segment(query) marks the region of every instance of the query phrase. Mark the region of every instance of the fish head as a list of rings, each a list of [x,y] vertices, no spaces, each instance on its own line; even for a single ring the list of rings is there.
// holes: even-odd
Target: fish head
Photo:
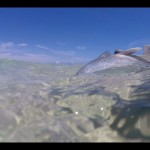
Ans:
[[[114,53],[114,54],[118,54],[127,55],[129,56],[138,51],[142,49],[141,47],[138,47],[134,48],[128,49],[124,51],[120,49],[117,49]]]
[[[120,49],[116,49],[114,53],[114,54],[118,54],[124,51]]]

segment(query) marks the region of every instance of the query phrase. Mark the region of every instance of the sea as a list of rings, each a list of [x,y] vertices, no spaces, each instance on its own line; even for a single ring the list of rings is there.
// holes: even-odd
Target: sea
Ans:
[[[123,67],[113,68],[94,73],[82,75],[83,76],[74,76],[79,69],[84,65],[82,64],[72,64],[50,63],[45,64],[6,59],[0,59],[0,142],[66,142],[70,143],[75,142],[150,142],[150,64],[134,65]],[[147,60],[150,60],[150,56],[147,56]]]

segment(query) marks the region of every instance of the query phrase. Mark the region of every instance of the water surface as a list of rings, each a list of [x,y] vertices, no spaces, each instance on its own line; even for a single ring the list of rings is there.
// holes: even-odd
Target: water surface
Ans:
[[[0,62],[0,139],[1,142],[133,142],[150,142],[150,102],[150,69],[149,65],[137,66],[139,65],[133,65],[125,67],[114,68],[78,77],[73,77],[82,65],[56,64],[42,64],[3,59]]]

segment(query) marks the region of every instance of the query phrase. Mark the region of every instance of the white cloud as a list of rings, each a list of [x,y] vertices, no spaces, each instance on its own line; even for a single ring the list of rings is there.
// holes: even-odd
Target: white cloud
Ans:
[[[0,46],[0,50],[6,50],[15,46],[16,45],[12,42],[4,42],[6,43],[1,43]]]
[[[17,60],[26,61],[33,62],[48,63],[80,63],[85,62],[89,59],[86,59],[86,60],[80,57],[74,56],[65,57],[51,56],[45,54],[41,54],[27,53],[18,54],[16,53],[0,53],[0,59],[4,59],[4,58]]]
[[[2,42],[4,43],[0,43],[0,51],[6,51],[4,52],[9,51],[13,51],[20,50],[20,48],[25,47],[28,45],[25,43],[19,43],[15,44],[14,42]]]
[[[16,45],[19,47],[26,47],[28,45],[25,43],[20,43]]]
[[[76,53],[73,51],[57,51],[53,52],[55,53],[62,56],[72,56]]]
[[[49,48],[45,46],[41,45],[37,44],[39,45],[36,45],[36,47],[44,49],[46,49],[53,54],[50,55],[53,56],[54,59],[58,62],[63,62],[78,63],[85,62],[89,61],[89,58],[83,58],[76,56],[75,51],[69,51],[55,50]],[[87,48],[82,46],[77,47],[81,49],[85,49]],[[55,57],[57,57],[57,61],[56,59]]]
[[[45,46],[37,44],[38,45],[35,45],[37,48],[46,49],[48,50],[49,48]]]
[[[53,52],[51,53],[63,56],[71,56],[75,54],[75,52],[73,51],[66,51],[58,50],[54,50],[42,45],[37,45],[39,44],[35,45],[37,47],[43,49],[49,50],[49,52]]]
[[[49,56],[44,54],[38,54],[28,53],[24,53],[20,55],[21,54],[11,53],[1,53],[0,55],[0,59],[5,59],[3,58],[18,60],[24,61],[35,62],[39,62],[43,63],[54,62],[58,61],[58,58]]]
[[[41,53],[35,53],[34,51],[22,49],[23,48],[27,46],[29,46],[25,43],[19,43],[7,42],[3,42],[5,43],[0,43],[0,59],[5,58],[9,59],[20,60],[34,62],[49,63],[53,62],[54,63],[79,63],[88,61],[88,59],[85,59],[81,57],[76,55],[75,52],[76,51],[70,51],[54,50],[42,45],[36,45],[36,47],[48,50],[49,53],[50,51],[50,54],[45,54],[45,52]]]
[[[76,48],[80,50],[85,50],[87,48],[84,46],[77,46]]]

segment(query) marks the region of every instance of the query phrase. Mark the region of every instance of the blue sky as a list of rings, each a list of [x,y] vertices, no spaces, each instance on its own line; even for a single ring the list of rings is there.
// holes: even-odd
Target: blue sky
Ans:
[[[67,62],[74,63],[87,62],[97,57],[102,53],[107,50],[109,50],[113,53],[115,49],[120,48],[125,50],[126,49],[134,47],[143,47],[143,45],[150,44],[150,8],[91,8],[54,8],[0,8],[0,58],[10,58],[14,59],[31,61],[36,62],[45,62],[43,63],[52,62]]]

